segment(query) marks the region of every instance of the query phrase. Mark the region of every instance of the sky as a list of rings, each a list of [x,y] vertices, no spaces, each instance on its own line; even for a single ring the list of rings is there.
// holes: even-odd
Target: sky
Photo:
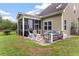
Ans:
[[[38,14],[52,3],[0,3],[0,15],[2,15],[3,19],[8,19],[12,21],[16,22],[16,16],[18,13],[19,12],[25,13],[28,14],[34,14],[32,15],[37,14]]]

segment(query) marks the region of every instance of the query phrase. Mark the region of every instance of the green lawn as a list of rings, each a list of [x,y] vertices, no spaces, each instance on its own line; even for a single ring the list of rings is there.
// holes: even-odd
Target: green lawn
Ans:
[[[26,40],[21,37],[15,35],[17,34],[14,32],[11,33],[11,35],[5,36],[1,31],[0,33],[0,55],[3,56],[7,56],[5,55],[12,56],[17,56],[15,55],[19,56],[34,55],[41,55],[44,56],[42,55],[48,56],[49,55],[60,56],[58,55],[63,56],[77,56],[75,55],[79,56],[79,37],[78,36],[73,38],[64,40],[59,42],[53,43],[49,45],[45,46],[41,46],[30,40],[27,40],[26,38]]]

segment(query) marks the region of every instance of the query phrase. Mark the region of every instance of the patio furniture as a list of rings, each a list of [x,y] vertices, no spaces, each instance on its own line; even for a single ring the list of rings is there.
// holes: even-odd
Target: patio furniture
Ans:
[[[44,33],[44,37],[46,42],[51,42],[56,41],[60,39],[63,39],[63,34],[61,32],[53,31],[49,31]],[[51,36],[51,34],[52,34],[52,35]],[[51,37],[52,37],[52,38],[51,39]]]

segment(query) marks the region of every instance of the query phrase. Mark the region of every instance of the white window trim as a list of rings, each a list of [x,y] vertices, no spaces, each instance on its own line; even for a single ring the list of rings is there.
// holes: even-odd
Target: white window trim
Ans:
[[[52,21],[46,21],[42,23],[44,23],[47,22],[47,30],[46,31],[49,31],[48,26],[51,26],[51,28],[50,32],[52,29]],[[50,22],[51,22],[51,25],[48,25],[48,22]],[[45,28],[46,25],[44,24],[43,29],[45,30],[44,26]]]

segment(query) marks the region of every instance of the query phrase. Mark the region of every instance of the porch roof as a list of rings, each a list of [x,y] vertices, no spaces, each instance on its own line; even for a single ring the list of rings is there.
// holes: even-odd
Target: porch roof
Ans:
[[[22,17],[26,18],[33,19],[41,20],[41,18],[44,18],[52,16],[59,14],[60,14],[64,11],[62,10],[52,13],[48,14],[49,15],[40,16],[27,14],[23,14],[17,15],[17,18],[22,18]]]
[[[40,20],[40,16],[32,15],[28,14],[24,14],[23,12],[23,14],[21,13],[17,15],[17,19],[23,18],[34,19]]]

